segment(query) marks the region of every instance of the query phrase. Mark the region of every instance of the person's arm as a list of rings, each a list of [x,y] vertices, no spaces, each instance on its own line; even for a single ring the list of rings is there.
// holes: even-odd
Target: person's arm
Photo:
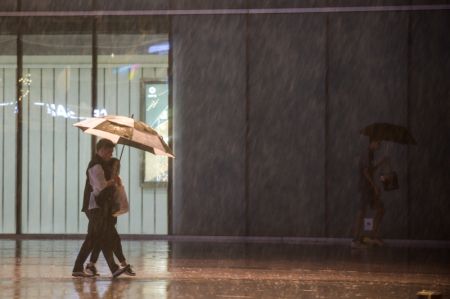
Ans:
[[[122,182],[120,176],[119,177],[118,175],[114,177],[115,183],[117,186],[122,186]]]
[[[114,179],[112,179],[107,181],[105,177],[105,175],[103,169],[100,164],[96,164],[88,170],[89,175],[89,179],[91,186],[92,186],[94,195],[97,196],[102,190],[106,188],[114,185],[115,183]]]

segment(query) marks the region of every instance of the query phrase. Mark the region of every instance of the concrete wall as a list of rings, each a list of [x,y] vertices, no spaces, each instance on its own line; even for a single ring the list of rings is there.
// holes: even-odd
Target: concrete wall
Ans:
[[[245,204],[244,199],[245,163],[246,69],[245,36],[245,16],[184,16],[174,18],[172,26],[174,56],[173,65],[175,72],[173,90],[174,100],[174,149],[177,154],[174,169],[173,217],[174,234],[197,234],[240,235],[245,232]]]
[[[173,215],[173,234],[329,237],[350,237],[357,205],[357,159],[367,140],[359,135],[359,129],[373,122],[391,122],[409,127],[418,142],[417,146],[405,146],[386,143],[379,155],[390,155],[400,180],[400,190],[383,194],[387,212],[381,229],[385,238],[450,239],[449,200],[449,153],[450,53],[449,10],[421,12],[377,12],[179,16],[172,16],[174,140],[176,158],[174,166]],[[171,8],[201,8],[292,7],[295,1],[219,1],[212,7],[209,1],[174,1]],[[368,1],[366,5],[385,5],[406,4],[401,1]],[[301,2],[304,7],[327,6],[326,1]]]
[[[334,14],[329,16],[329,109],[328,113],[329,123],[327,158],[329,165],[328,179],[329,223],[330,236],[337,237],[350,235],[354,220],[354,212],[359,205],[357,189],[358,177],[357,163],[362,150],[367,146],[367,138],[359,136],[359,130],[366,125],[376,122],[387,122],[407,126],[408,54],[408,15],[404,13],[354,13],[352,14]],[[378,156],[389,155],[400,178],[400,190],[384,193],[383,196],[386,212],[382,230],[388,237],[399,238],[405,237],[407,233],[406,206],[406,194],[408,187],[406,183],[406,146],[385,143]]]
[[[261,236],[282,236],[291,235],[314,236],[323,234],[325,224],[318,219],[324,219],[324,195],[325,189],[324,170],[325,94],[326,16],[299,15],[263,15],[250,17],[248,50],[249,78],[249,148],[249,234]]]
[[[450,202],[450,108],[450,13],[435,12],[433,13],[416,13],[412,15],[411,32],[411,42],[410,91],[411,99],[409,113],[411,128],[419,142],[418,146],[410,149],[410,193],[409,203],[411,230],[411,237],[423,239],[450,239]]]

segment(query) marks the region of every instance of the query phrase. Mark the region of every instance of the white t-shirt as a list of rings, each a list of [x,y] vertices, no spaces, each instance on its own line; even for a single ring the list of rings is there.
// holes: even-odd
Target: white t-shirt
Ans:
[[[100,164],[96,164],[88,170],[89,178],[90,185],[92,186],[93,190],[90,195],[90,197],[88,209],[90,210],[91,209],[98,208],[100,207],[96,204],[95,197],[99,195],[101,191],[107,187],[107,181],[102,167]]]

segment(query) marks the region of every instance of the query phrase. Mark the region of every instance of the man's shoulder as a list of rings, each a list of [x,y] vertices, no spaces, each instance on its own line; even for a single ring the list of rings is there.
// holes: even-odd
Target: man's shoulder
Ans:
[[[91,160],[88,165],[88,169],[94,166],[100,164],[98,165],[103,166],[103,160],[96,156],[94,156]]]
[[[100,163],[96,163],[98,164],[95,164],[89,167],[88,170],[87,170],[90,175],[97,175],[104,172],[102,165]]]

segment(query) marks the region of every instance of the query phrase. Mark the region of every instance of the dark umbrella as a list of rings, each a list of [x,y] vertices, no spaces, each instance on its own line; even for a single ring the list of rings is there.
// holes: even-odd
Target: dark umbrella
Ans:
[[[390,141],[402,144],[413,144],[413,145],[417,144],[415,140],[406,128],[402,126],[386,123],[375,123],[368,126],[361,130],[361,134],[362,134],[376,140],[386,141]]]

